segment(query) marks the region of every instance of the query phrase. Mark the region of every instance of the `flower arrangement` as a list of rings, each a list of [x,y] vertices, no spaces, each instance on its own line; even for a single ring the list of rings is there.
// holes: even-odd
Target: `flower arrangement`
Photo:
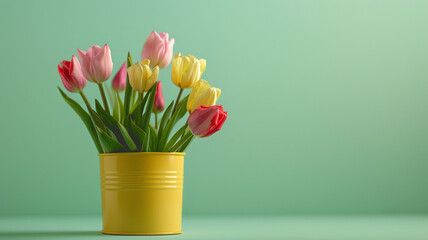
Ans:
[[[63,98],[79,116],[86,126],[96,146],[99,153],[126,152],[184,152],[195,137],[201,138],[210,136],[220,130],[227,116],[221,105],[215,105],[222,90],[213,87],[206,81],[200,79],[206,67],[206,60],[190,55],[183,56],[179,53],[173,56],[174,39],[169,39],[168,33],[159,33],[152,31],[143,47],[141,58],[141,62],[134,63],[129,52],[126,61],[113,78],[110,88],[105,88],[104,83],[111,77],[113,65],[110,49],[106,43],[102,48],[96,45],[89,48],[86,52],[78,49],[78,59],[74,54],[70,61],[62,61],[58,66],[58,71],[64,86],[69,92],[79,93],[85,103],[87,111],[58,87]],[[171,81],[180,89],[177,98],[166,107],[162,91],[162,84],[158,79],[159,71],[169,65],[172,59]],[[98,86],[102,101],[102,105],[97,99],[92,107],[83,91],[88,80]],[[172,134],[173,129],[179,120],[183,118],[188,111],[189,116],[185,124]],[[191,89],[189,96],[182,97],[185,89]],[[123,101],[119,93],[124,91]],[[162,116],[157,115],[163,112]]]

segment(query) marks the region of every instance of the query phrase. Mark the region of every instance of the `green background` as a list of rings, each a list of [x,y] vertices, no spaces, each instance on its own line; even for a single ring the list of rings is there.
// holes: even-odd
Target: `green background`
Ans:
[[[97,152],[82,122],[63,100],[56,89],[61,84],[57,69],[58,63],[76,53],[77,48],[86,50],[91,45],[108,43],[112,52],[115,73],[125,59],[127,51],[131,51],[134,60],[138,60],[145,40],[151,31],[168,32],[176,41],[174,53],[192,54],[207,59],[207,70],[202,77],[223,90],[219,101],[230,114],[222,130],[211,137],[194,141],[188,151],[185,162],[184,214],[326,214],[381,213],[428,213],[428,1],[421,1],[206,1],[105,1],[0,1],[0,64],[1,68],[0,121],[0,215],[86,215],[100,214],[99,166]],[[175,98],[178,90],[170,81],[170,66],[159,73],[167,103]],[[84,90],[90,98],[100,97],[96,86],[89,82]]]

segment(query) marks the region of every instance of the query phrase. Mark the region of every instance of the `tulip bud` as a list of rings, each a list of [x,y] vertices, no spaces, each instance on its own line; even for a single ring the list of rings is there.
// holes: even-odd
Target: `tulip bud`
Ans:
[[[122,67],[118,71],[113,79],[112,84],[112,88],[117,91],[120,92],[124,90],[125,90],[126,86],[126,63],[123,63]]]
[[[176,40],[172,39],[168,40],[169,36],[168,33],[158,33],[154,31],[150,33],[150,34],[143,47],[143,50],[141,56],[142,61],[146,59],[150,59],[150,66],[153,68],[158,65],[160,69],[167,67],[171,61],[173,52],[173,47]]]
[[[188,125],[192,133],[196,136],[201,138],[210,136],[216,132],[220,130],[227,117],[227,112],[223,111],[222,105],[214,105],[209,107],[201,106],[192,112],[188,120]]]
[[[127,70],[129,77],[129,81],[131,86],[134,90],[139,92],[141,93],[146,92],[150,90],[157,80],[158,75],[159,71],[159,67],[157,66],[153,68],[153,73],[149,66],[150,62],[149,60],[145,60],[140,63],[136,63],[129,67]]]
[[[111,56],[111,52],[106,43],[103,47],[99,47],[98,45],[92,46],[88,48],[87,52],[81,51],[83,50],[78,49],[78,55],[80,60],[82,64],[82,69],[83,73],[87,80],[93,82],[97,83],[101,83],[109,79],[112,72],[113,64]]]
[[[200,79],[202,74],[205,70],[206,66],[206,59],[198,59],[191,55],[182,56],[179,52],[173,59],[171,77],[174,84],[179,87],[183,89],[189,88],[193,88]]]
[[[68,91],[72,92],[76,92],[80,91],[86,86],[86,82],[87,82],[82,72],[81,66],[76,56],[74,55],[73,54],[71,61],[62,61],[58,67],[58,71],[59,73],[64,86]]]
[[[206,106],[210,106],[215,105],[217,100],[221,94],[221,90],[217,88],[211,87],[211,85],[207,82],[204,80],[202,80],[198,82],[198,83],[192,90],[190,93],[187,104],[187,108],[189,112],[190,113],[191,113],[201,105]]]
[[[155,97],[153,109],[154,112],[158,113],[163,111],[165,107],[165,104],[163,95],[162,91],[161,82],[159,81],[158,80],[157,85]]]

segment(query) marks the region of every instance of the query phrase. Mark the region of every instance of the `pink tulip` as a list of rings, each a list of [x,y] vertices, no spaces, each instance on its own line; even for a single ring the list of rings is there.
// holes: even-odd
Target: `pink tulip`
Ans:
[[[73,54],[71,61],[62,61],[58,67],[58,71],[59,73],[64,86],[68,91],[73,92],[78,92],[82,90],[86,85],[86,80],[82,72],[81,66],[76,56],[74,55]]]
[[[163,95],[162,90],[161,83],[159,80],[157,83],[157,89],[156,93],[155,98],[153,109],[154,112],[162,112],[164,109],[165,108],[165,104]]]
[[[224,112],[221,105],[215,105],[211,106],[201,106],[192,112],[188,120],[188,125],[190,129],[195,136],[201,137],[206,137],[210,136],[216,132],[220,130],[227,117],[227,112]]]
[[[169,36],[168,33],[158,33],[154,31],[150,33],[150,34],[143,47],[143,50],[141,56],[141,60],[149,59],[151,67],[159,66],[160,69],[167,67],[171,61],[173,54],[173,47],[176,40],[172,39],[168,40]]]
[[[117,91],[120,92],[126,89],[126,80],[127,74],[126,72],[127,68],[126,63],[123,63],[122,67],[118,71],[113,79],[112,84],[112,88]]]
[[[103,47],[99,47],[98,45],[92,46],[88,48],[87,52],[78,49],[78,55],[82,65],[82,71],[87,80],[93,82],[97,83],[101,83],[109,79],[112,72],[113,64],[111,57],[111,52],[106,43]]]

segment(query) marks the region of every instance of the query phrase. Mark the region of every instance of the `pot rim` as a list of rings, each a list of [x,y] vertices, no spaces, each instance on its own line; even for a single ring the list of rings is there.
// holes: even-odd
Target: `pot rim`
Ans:
[[[102,156],[106,156],[129,155],[139,156],[144,155],[176,155],[183,156],[187,154],[183,152],[118,152],[116,153],[100,153],[97,155]]]

